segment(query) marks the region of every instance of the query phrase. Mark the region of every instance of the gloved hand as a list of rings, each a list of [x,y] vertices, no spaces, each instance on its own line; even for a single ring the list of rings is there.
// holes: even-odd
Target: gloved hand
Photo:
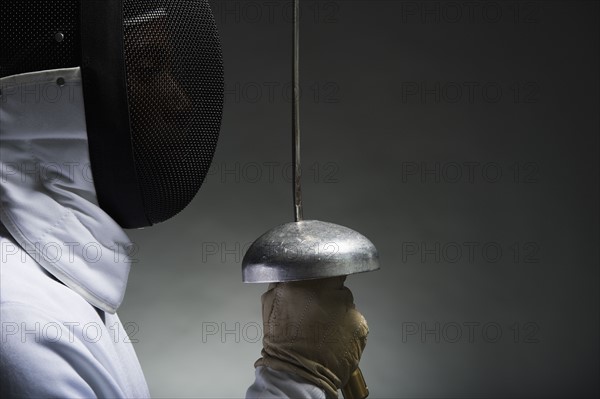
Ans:
[[[367,340],[368,328],[366,320],[355,308],[351,291],[344,286],[345,276],[325,279],[271,284],[267,292],[262,295],[262,309],[264,328],[262,358],[255,363],[255,367],[262,366],[295,374],[324,389],[330,398],[337,398],[337,390],[346,384],[351,374],[357,367]]]

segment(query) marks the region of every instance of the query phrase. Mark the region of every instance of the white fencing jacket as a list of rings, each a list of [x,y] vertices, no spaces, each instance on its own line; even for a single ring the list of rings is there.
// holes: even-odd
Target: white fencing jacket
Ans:
[[[124,297],[130,263],[127,253],[130,240],[118,224],[98,206],[90,167],[80,69],[72,68],[17,75],[0,79],[0,309],[1,329],[0,354],[0,397],[68,397],[145,398],[150,396],[145,378],[132,345],[116,312]],[[289,374],[260,367],[256,369],[256,380],[246,393],[247,398],[325,398],[324,391]]]

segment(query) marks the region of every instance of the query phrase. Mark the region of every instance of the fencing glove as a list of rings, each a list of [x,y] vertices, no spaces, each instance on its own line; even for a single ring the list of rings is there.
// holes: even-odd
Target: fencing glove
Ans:
[[[365,318],[356,310],[351,291],[344,286],[345,276],[323,279],[271,284],[267,292],[262,295],[262,311],[264,327],[262,358],[256,361],[255,367],[264,366],[274,369],[295,374],[324,389],[329,398],[338,398],[337,390],[346,384],[351,374],[357,367],[367,340],[368,328]]]

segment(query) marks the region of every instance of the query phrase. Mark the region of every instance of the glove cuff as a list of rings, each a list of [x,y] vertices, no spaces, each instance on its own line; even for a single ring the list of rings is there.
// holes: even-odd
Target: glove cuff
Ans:
[[[264,366],[276,370],[291,373],[297,375],[307,381],[324,390],[328,399],[338,399],[338,390],[341,386],[341,381],[332,373],[328,369],[317,363],[306,359],[296,359],[300,365],[293,364],[267,355],[263,352],[263,357],[259,359],[255,362],[254,367]]]

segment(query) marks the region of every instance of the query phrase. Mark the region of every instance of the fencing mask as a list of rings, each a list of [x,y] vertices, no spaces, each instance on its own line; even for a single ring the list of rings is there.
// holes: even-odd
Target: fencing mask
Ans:
[[[0,77],[34,71],[81,66],[92,175],[100,206],[124,228],[138,228],[164,221],[181,211],[192,199],[200,187],[208,171],[215,150],[220,128],[223,103],[223,70],[220,43],[214,19],[207,0],[75,0],[41,1],[3,0],[1,21],[2,47],[0,58]]]

